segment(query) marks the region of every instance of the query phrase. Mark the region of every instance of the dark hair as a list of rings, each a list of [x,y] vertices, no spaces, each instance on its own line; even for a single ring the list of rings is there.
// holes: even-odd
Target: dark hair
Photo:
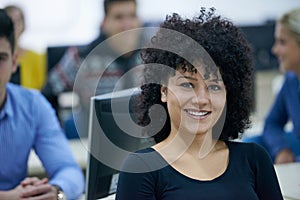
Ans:
[[[14,31],[14,27],[13,23],[11,19],[7,14],[4,9],[0,9],[0,37],[3,37],[7,39],[11,46],[12,53],[14,52],[15,48],[15,40]]]
[[[134,2],[136,5],[136,0],[104,0],[104,11],[105,15],[107,15],[109,8],[112,4],[122,2]]]
[[[228,20],[215,15],[215,10],[212,8],[207,11],[205,8],[202,8],[199,16],[192,19],[183,19],[179,14],[168,15],[165,20],[160,26],[161,28],[174,30],[184,34],[196,41],[205,49],[219,69],[227,91],[227,103],[225,123],[221,135],[219,139],[224,140],[235,139],[239,137],[239,133],[243,133],[245,129],[249,127],[251,123],[249,119],[253,105],[252,84],[252,53],[249,45],[241,31]],[[162,67],[155,68],[145,67],[144,72],[144,78],[145,84],[141,87],[142,91],[139,108],[141,109],[141,114],[139,124],[144,126],[150,124],[149,109],[155,104],[161,104],[167,112],[166,103],[161,103],[161,83],[170,76],[163,77],[164,72]],[[162,50],[155,48],[147,48],[142,51],[142,59],[145,64],[153,63],[157,63],[165,65],[174,69],[178,69],[178,66],[186,66],[186,60],[171,52]],[[159,142],[165,139],[170,134],[170,120],[168,115],[167,120],[162,130],[154,136],[155,141]],[[155,44],[169,39],[158,31],[150,43],[155,46]]]

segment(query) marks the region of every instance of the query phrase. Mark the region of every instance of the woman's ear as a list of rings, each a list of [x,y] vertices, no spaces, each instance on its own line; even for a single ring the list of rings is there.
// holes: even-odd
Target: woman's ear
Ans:
[[[162,86],[161,89],[161,101],[163,102],[167,102],[167,87],[166,86]]]

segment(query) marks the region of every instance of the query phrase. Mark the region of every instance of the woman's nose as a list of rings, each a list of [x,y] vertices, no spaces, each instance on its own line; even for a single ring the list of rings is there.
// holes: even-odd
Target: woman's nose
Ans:
[[[196,92],[195,90],[194,95],[192,99],[192,102],[198,104],[207,104],[209,103],[211,98],[210,95],[209,91],[208,91],[207,87],[203,87],[199,88]]]

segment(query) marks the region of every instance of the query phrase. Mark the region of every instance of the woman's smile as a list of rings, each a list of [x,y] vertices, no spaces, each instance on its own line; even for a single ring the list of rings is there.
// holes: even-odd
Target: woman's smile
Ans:
[[[184,109],[184,110],[188,115],[194,119],[200,120],[208,118],[211,114],[213,112],[209,111],[202,110],[188,109]]]

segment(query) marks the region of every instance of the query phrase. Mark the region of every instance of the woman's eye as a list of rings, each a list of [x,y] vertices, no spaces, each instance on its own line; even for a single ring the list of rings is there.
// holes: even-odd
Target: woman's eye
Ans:
[[[283,39],[279,39],[278,38],[277,43],[281,45],[285,45],[286,43],[287,42]]]
[[[207,87],[209,88],[208,89],[211,91],[217,91],[221,90],[221,87],[218,85],[211,85]]]
[[[187,88],[194,88],[194,85],[191,83],[187,82],[185,83],[181,83],[180,86]]]

